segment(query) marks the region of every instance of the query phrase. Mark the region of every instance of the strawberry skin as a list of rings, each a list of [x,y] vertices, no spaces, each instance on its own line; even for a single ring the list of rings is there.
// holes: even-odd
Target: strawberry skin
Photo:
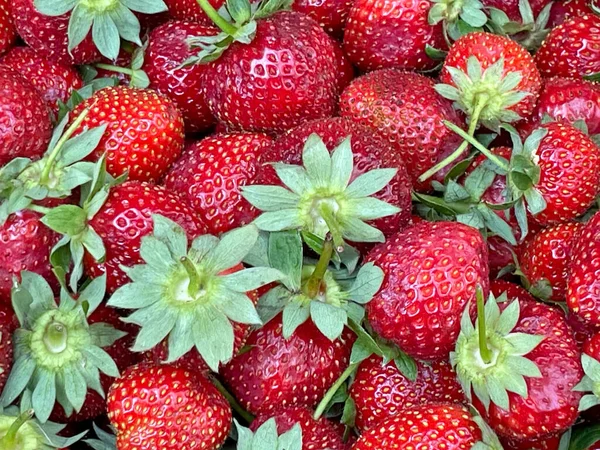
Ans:
[[[78,72],[73,67],[48,59],[38,52],[33,49],[26,47],[15,47],[0,59],[0,64],[4,65],[21,74],[36,88],[48,106],[56,116],[59,109],[58,101],[66,103],[69,99],[73,91],[79,89],[83,86],[83,82]]]
[[[259,212],[240,195],[240,187],[251,183],[255,178],[261,162],[261,156],[273,140],[265,134],[227,134],[207,138],[189,145],[179,160],[174,164],[165,177],[164,185],[167,190],[181,193],[181,195],[207,225],[209,233],[217,235],[251,222]]]
[[[354,334],[346,328],[339,340],[332,342],[320,333],[312,321],[307,321],[298,327],[287,341],[283,336],[281,314],[251,334],[246,344],[249,350],[235,357],[221,371],[224,380],[242,406],[252,413],[270,411],[277,407],[294,405],[314,407],[347,367],[354,338]]]
[[[0,115],[2,119],[2,125],[0,129],[0,168],[16,157],[25,157],[36,159],[42,155],[46,149],[51,137],[52,129],[49,110],[36,89],[20,74],[4,67],[0,67]]]
[[[197,22],[203,25],[212,25],[211,21],[203,11],[196,0],[165,0],[165,4],[167,5],[169,15],[173,18],[179,20],[187,20]],[[217,10],[225,4],[225,0],[209,0],[209,3]]]
[[[205,131],[213,125],[214,119],[202,94],[203,78],[206,66],[199,64],[180,68],[181,64],[197,52],[191,51],[185,40],[189,37],[201,35],[210,35],[218,32],[214,28],[187,21],[171,21],[153,30],[150,35],[143,68],[149,77],[152,88],[173,100],[182,113],[185,122],[186,132],[191,133]]]
[[[441,24],[433,25],[428,24],[428,16],[432,3],[427,0],[356,0],[351,8],[344,34],[344,48],[353,64],[363,72],[393,67],[409,70],[422,70],[434,68],[438,63],[429,58],[425,51],[427,45],[443,50],[447,48],[444,38]]]
[[[513,300],[517,299],[524,300],[535,301],[535,298],[525,289],[521,286],[515,283],[510,282],[505,280],[492,280],[490,283],[490,293],[494,295],[497,298],[501,296],[502,294],[506,294],[508,300]]]
[[[589,14],[581,17],[573,17],[552,30],[536,54],[535,61],[542,75],[546,77],[559,76],[575,78],[580,78],[600,72],[600,18],[594,14]]]
[[[519,6],[519,0],[482,0],[483,5],[488,8],[495,8],[504,12],[511,21],[522,23],[522,18]],[[538,18],[537,17],[544,7],[551,3],[553,0],[528,0],[533,13],[534,18]]]
[[[208,450],[216,450],[225,442],[231,425],[232,416],[231,409],[227,402],[207,378],[198,373],[193,373],[166,365],[156,366],[141,364],[128,369],[111,387],[107,397],[108,417],[117,431],[117,449],[122,450],[175,450],[196,448]]]
[[[181,113],[172,101],[150,89],[137,89],[120,86],[106,88],[96,92],[92,97],[79,104],[72,114],[72,118],[76,118],[85,108],[92,108],[74,135],[78,134],[86,128],[93,128],[105,124],[109,125],[99,144],[89,158],[95,161],[106,153],[107,171],[116,177],[128,171],[128,180],[157,181],[182,152],[184,144],[184,125]]]
[[[367,305],[367,315],[374,330],[384,338],[392,341],[412,357],[425,360],[445,359],[455,344],[460,330],[460,318],[467,303],[474,298],[477,284],[482,284],[486,293],[488,285],[487,247],[481,234],[475,229],[463,224],[450,222],[421,222],[389,238],[387,242],[377,246],[367,255],[366,262],[372,262],[384,271],[385,278],[381,289]]]
[[[442,360],[428,364],[417,362],[417,377],[414,382],[403,376],[393,360],[384,365],[383,358],[372,356],[360,364],[350,390],[350,395],[356,405],[356,425],[363,433],[388,418],[395,416],[405,409],[433,403],[465,403],[466,399],[458,382],[454,371],[447,361]]]
[[[300,0],[294,2],[292,6],[293,10],[307,15],[311,17],[328,33],[334,37],[340,39],[342,38],[348,14],[353,3],[353,0]]]
[[[13,349],[12,334],[18,326],[18,323],[10,304],[6,303],[0,303],[0,392],[2,391],[13,365]]]
[[[107,274],[107,292],[112,292],[127,282],[128,278],[122,270],[119,265],[130,266],[142,263],[139,251],[142,237],[151,233],[153,229],[152,214],[159,214],[174,221],[184,228],[190,238],[206,233],[206,227],[193,211],[176,193],[170,192],[164,188],[148,183],[133,181],[127,181],[111,190],[109,197],[103,206],[90,222],[91,227],[100,235],[106,248],[106,257],[104,262],[100,263],[94,261],[90,254],[86,254],[84,262],[87,274],[94,278],[100,276],[103,272]]]
[[[553,28],[563,23],[568,19],[572,17],[582,16],[590,14],[593,14],[593,10],[591,9],[589,0],[567,0],[563,2],[555,2],[552,7],[549,20],[549,26]]]
[[[14,26],[11,12],[12,8],[11,4],[11,0],[0,0],[0,55],[7,51],[13,44],[17,36]]]

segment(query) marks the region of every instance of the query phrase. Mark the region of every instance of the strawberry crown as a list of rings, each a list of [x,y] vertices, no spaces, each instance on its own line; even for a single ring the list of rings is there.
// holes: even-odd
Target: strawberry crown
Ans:
[[[134,12],[145,14],[155,14],[167,11],[167,6],[162,0],[34,0],[35,9],[47,16],[59,16],[70,13],[68,32],[68,50],[72,51],[91,33],[94,44],[102,55],[111,60],[117,59],[121,45],[121,39],[137,44],[141,47],[142,43],[140,39],[141,25]]]
[[[600,404],[600,362],[583,352],[581,359],[583,369],[585,374],[580,383],[575,386],[573,390],[588,393],[581,398],[579,406],[579,411],[583,411]]]
[[[211,369],[216,372],[220,364],[228,361],[233,357],[234,341],[234,331],[232,321],[245,324],[258,325],[262,323],[251,300],[247,293],[279,279],[283,276],[276,268],[256,267],[223,274],[224,271],[237,268],[256,243],[258,236],[257,228],[251,225],[231,231],[220,238],[209,235],[200,236],[193,240],[190,247],[184,230],[176,223],[159,215],[153,215],[154,227],[153,234],[142,238],[140,254],[145,263],[131,267],[121,267],[132,281],[117,290],[107,304],[113,307],[136,310],[123,321],[141,326],[132,350],[138,352],[148,351],[168,337],[168,362],[175,361],[195,347]]]
[[[103,430],[94,423],[93,426],[94,431],[98,439],[85,439],[83,442],[94,450],[117,450],[117,440],[115,435],[107,432]]]
[[[263,423],[254,433],[249,429],[242,426],[235,419],[235,423],[238,433],[237,450],[268,450],[272,449],[293,450],[302,450],[302,430],[299,424],[295,424],[288,432],[278,435],[277,427],[274,417]]]
[[[488,18],[485,13],[483,3],[479,0],[432,0],[433,5],[429,11],[428,20],[431,25],[435,25],[442,22],[444,23],[444,30],[450,40],[456,40],[466,33],[480,30],[488,22]]]
[[[21,394],[31,393],[31,403],[38,420],[43,423],[47,421],[57,400],[68,416],[82,408],[89,388],[104,396],[99,376],[100,372],[112,377],[120,376],[115,361],[101,348],[109,346],[126,334],[105,323],[88,324],[88,318],[102,302],[105,292],[105,276],[95,279],[81,292],[76,302],[63,287],[58,306],[55,301],[53,293],[47,282],[39,275],[26,271],[21,273],[22,281],[12,292],[12,303],[21,327],[14,334],[15,361],[0,400],[3,406],[8,406]]]
[[[357,242],[384,242],[383,232],[365,222],[397,214],[400,209],[371,196],[384,188],[396,175],[397,169],[390,168],[373,170],[357,177],[354,181],[350,182],[354,167],[350,138],[346,139],[330,153],[320,137],[313,133],[307,140],[303,149],[302,166],[274,163],[273,167],[284,186],[268,186],[256,185],[242,187],[242,194],[247,201],[263,212],[254,222],[259,229],[271,232],[289,230],[299,230],[313,234],[322,239],[330,232],[337,252],[343,251],[346,240]]]

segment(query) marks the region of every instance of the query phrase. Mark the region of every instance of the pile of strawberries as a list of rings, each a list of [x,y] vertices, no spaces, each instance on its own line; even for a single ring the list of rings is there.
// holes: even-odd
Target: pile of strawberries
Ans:
[[[211,0],[0,0],[0,450],[226,450],[573,450],[600,449],[600,83],[600,6],[589,0]]]

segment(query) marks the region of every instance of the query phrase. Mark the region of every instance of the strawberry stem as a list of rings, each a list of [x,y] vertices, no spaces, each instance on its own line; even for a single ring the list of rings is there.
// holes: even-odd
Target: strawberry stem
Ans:
[[[120,73],[131,76],[133,76],[135,71],[134,70],[130,68],[111,65],[107,64],[99,63],[95,65],[97,68],[113,72]]]
[[[202,9],[206,14],[214,23],[220,29],[227,34],[232,36],[236,33],[238,29],[221,16],[215,8],[210,4],[208,0],[196,0]]]
[[[189,278],[188,293],[190,297],[195,298],[201,287],[201,283],[200,276],[196,267],[193,263],[187,256],[183,256],[180,260],[182,264],[186,271]]]
[[[344,249],[344,243],[343,239],[342,232],[336,219],[335,218],[330,206],[322,203],[318,209],[319,213],[329,229],[329,233],[331,236],[335,245],[337,251],[341,253]]]
[[[11,449],[15,448],[16,441],[17,435],[22,426],[33,417],[34,413],[34,409],[30,409],[20,414],[10,427],[5,435],[0,441],[0,448],[5,449]]]
[[[358,362],[350,365],[348,367],[342,374],[334,384],[327,392],[316,408],[313,418],[318,421],[324,413],[331,400],[339,389],[343,384],[354,372],[358,366]]]
[[[492,359],[492,355],[490,350],[487,344],[486,325],[485,318],[485,310],[484,297],[483,290],[479,284],[476,289],[476,298],[477,306],[478,322],[479,346],[481,357],[485,364],[489,364]]]
[[[48,214],[51,210],[51,208],[44,207],[39,205],[31,204],[26,208],[28,209],[39,213],[44,215]]]
[[[306,290],[308,297],[312,299],[316,298],[321,290],[322,282],[332,257],[333,249],[332,237],[330,233],[328,233],[325,239],[322,252],[313,272],[308,281]]]
[[[234,397],[217,378],[211,376],[211,381],[217,389],[226,399],[234,411],[241,417],[249,424],[254,420],[254,416],[244,409],[237,401]]]

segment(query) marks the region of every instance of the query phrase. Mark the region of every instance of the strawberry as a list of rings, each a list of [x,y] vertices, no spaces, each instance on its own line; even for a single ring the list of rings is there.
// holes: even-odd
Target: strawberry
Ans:
[[[273,140],[264,134],[224,134],[214,137],[209,137],[189,145],[179,160],[171,168],[164,179],[164,185],[167,190],[180,193],[187,202],[207,225],[210,233],[217,235],[251,222],[258,213],[241,195],[241,186],[253,183],[261,163],[261,156]]]
[[[331,42],[334,47],[334,51],[336,62],[336,73],[338,74],[337,83],[337,90],[339,94],[351,83],[355,76],[355,70],[353,66],[339,43],[333,39],[331,39]]]
[[[251,334],[247,342],[248,351],[237,356],[220,371],[224,380],[234,395],[248,411],[255,413],[259,411],[265,412],[281,406],[299,406],[314,407],[347,367],[354,338],[353,333],[346,329],[338,340],[332,342],[321,333],[311,321],[306,321],[286,340],[283,335],[282,315],[279,315]]]
[[[165,188],[148,183],[128,181],[112,189],[107,200],[90,222],[90,226],[98,233],[104,243],[106,250],[106,256],[104,262],[96,262],[91,255],[86,254],[85,261],[85,267],[88,275],[95,278],[103,273],[107,273],[107,289],[110,294],[129,280],[120,266],[130,266],[142,262],[139,252],[142,237],[151,233],[153,229],[152,214],[160,214],[175,221],[183,227],[191,238],[206,232],[206,225],[196,216],[191,208],[175,193],[168,192]]]
[[[508,300],[522,300],[535,301],[535,299],[526,289],[519,285],[505,280],[492,280],[490,283],[490,293],[494,295],[497,299],[505,293]]]
[[[413,380],[408,379],[398,368],[393,360],[385,364],[382,358],[376,356],[372,356],[360,364],[350,389],[350,396],[353,400],[356,408],[356,425],[363,433],[386,419],[398,415],[405,409],[411,408],[422,405],[438,403],[465,403],[464,395],[453,370],[448,362],[443,360],[437,361],[429,365],[417,361],[417,378]]]
[[[328,33],[337,39],[342,39],[348,15],[354,1],[348,0],[301,0],[295,1],[292,5],[293,10],[307,15],[311,17]]]
[[[204,12],[197,1],[198,0],[165,0],[168,10],[170,16],[177,20],[187,20],[197,22],[203,25],[211,25],[212,23],[208,16]],[[209,0],[211,5],[218,10],[225,4],[225,0]]]
[[[481,284],[487,289],[488,280],[487,251],[484,240],[477,230],[459,223],[445,222],[421,222],[389,238],[387,242],[377,246],[367,255],[366,262],[372,262],[383,270],[386,278],[380,291],[367,306],[367,314],[372,327],[380,336],[393,342],[412,357],[429,360],[443,359],[454,346],[460,330],[460,317],[468,302],[474,298],[476,285]]]
[[[503,11],[512,22],[522,22],[523,18],[521,12],[519,0],[482,0],[483,5],[488,8],[494,8]],[[534,17],[537,17],[544,8],[553,1],[551,0],[528,0],[530,6]]]
[[[4,65],[26,77],[29,81],[38,91],[48,106],[56,116],[59,112],[59,102],[67,103],[73,91],[80,89],[84,84],[79,74],[74,68],[46,58],[31,48],[25,47],[15,47],[0,59],[0,64]]]
[[[14,27],[12,15],[11,13],[12,7],[10,0],[2,0],[0,3],[0,55],[6,52],[13,44],[16,39],[16,31]]]
[[[568,19],[572,17],[582,16],[592,14],[593,10],[591,9],[589,0],[567,0],[562,2],[555,2],[552,7],[549,20],[549,26],[552,28],[556,27],[564,23]]]
[[[121,87],[109,87],[96,92],[88,99],[79,104],[72,114],[76,117],[86,108],[92,108],[79,127],[76,135],[87,127],[91,128],[106,124],[108,125],[101,143],[89,157],[96,160],[106,153],[107,171],[116,178],[127,171],[129,180],[154,181],[159,179],[180,154],[184,147],[183,121],[181,113],[172,101],[152,90]]]
[[[7,304],[0,304],[0,391],[1,393],[5,385],[14,361],[13,356],[13,342],[12,335],[18,324],[16,317],[11,307]]]
[[[344,48],[353,64],[364,72],[378,69],[394,67],[409,70],[424,70],[433,68],[438,64],[426,54],[426,47],[430,46],[442,50],[447,48],[441,24],[429,25],[428,16],[433,3],[426,0],[396,0],[386,3],[373,0],[358,0],[353,4],[349,13],[344,35]]]
[[[546,77],[559,76],[577,78],[594,75],[600,72],[600,52],[599,48],[600,34],[596,32],[600,26],[600,18],[594,14],[590,14],[580,17],[573,17],[552,30],[536,54],[535,60],[541,74]]]
[[[50,140],[52,129],[49,111],[43,100],[36,89],[21,75],[7,68],[0,67],[0,111],[3,117],[0,132],[0,168],[16,157],[28,157],[34,159],[40,157],[45,150]]]
[[[344,442],[342,433],[339,426],[325,418],[314,419],[312,411],[303,406],[282,406],[270,411],[260,413],[252,423],[250,429],[256,432],[266,423],[270,420],[274,419],[278,433],[284,433],[290,431],[294,426],[299,425],[301,432],[302,450],[349,450],[350,446]]]
[[[549,282],[552,294],[549,299],[556,301],[564,301],[567,285],[567,280],[569,273],[568,267],[572,248],[584,226],[576,222],[570,222],[549,227],[536,234],[533,238],[526,241],[520,254],[519,261],[521,270],[532,285],[542,282]]]
[[[388,69],[371,73],[356,79],[345,89],[340,98],[340,108],[342,116],[371,128],[376,134],[389,143],[404,160],[409,174],[414,181],[425,171],[429,169],[455,150],[462,140],[445,127],[443,121],[450,121],[459,126],[463,126],[463,119],[452,109],[452,103],[435,92],[433,81],[421,75]],[[419,182],[415,187],[419,190],[428,190],[431,185]],[[439,181],[444,177],[441,173]]]
[[[207,450],[217,450],[225,442],[231,425],[232,416],[231,409],[222,394],[203,375],[165,365],[157,366],[142,364],[130,368],[111,386],[107,402],[108,416],[117,433],[117,449],[122,450],[149,450],[153,449],[170,450],[178,450],[186,448],[199,448]]]
[[[600,332],[600,325],[593,324],[586,321],[576,314],[570,311],[568,311],[566,319],[568,324],[572,330],[574,334],[575,339],[581,349],[588,340],[596,334]]]
[[[521,440],[501,439],[504,450],[560,450],[559,446],[561,438],[560,434],[555,434],[550,436],[537,439]]]
[[[181,64],[194,54],[187,45],[186,39],[196,35],[205,35],[216,34],[216,30],[210,27],[187,21],[172,21],[154,29],[150,35],[143,68],[149,77],[152,88],[173,100],[182,113],[186,128],[186,132],[191,133],[205,131],[213,125],[214,120],[201,91],[204,84],[203,77],[206,66],[200,65],[181,67]]]

